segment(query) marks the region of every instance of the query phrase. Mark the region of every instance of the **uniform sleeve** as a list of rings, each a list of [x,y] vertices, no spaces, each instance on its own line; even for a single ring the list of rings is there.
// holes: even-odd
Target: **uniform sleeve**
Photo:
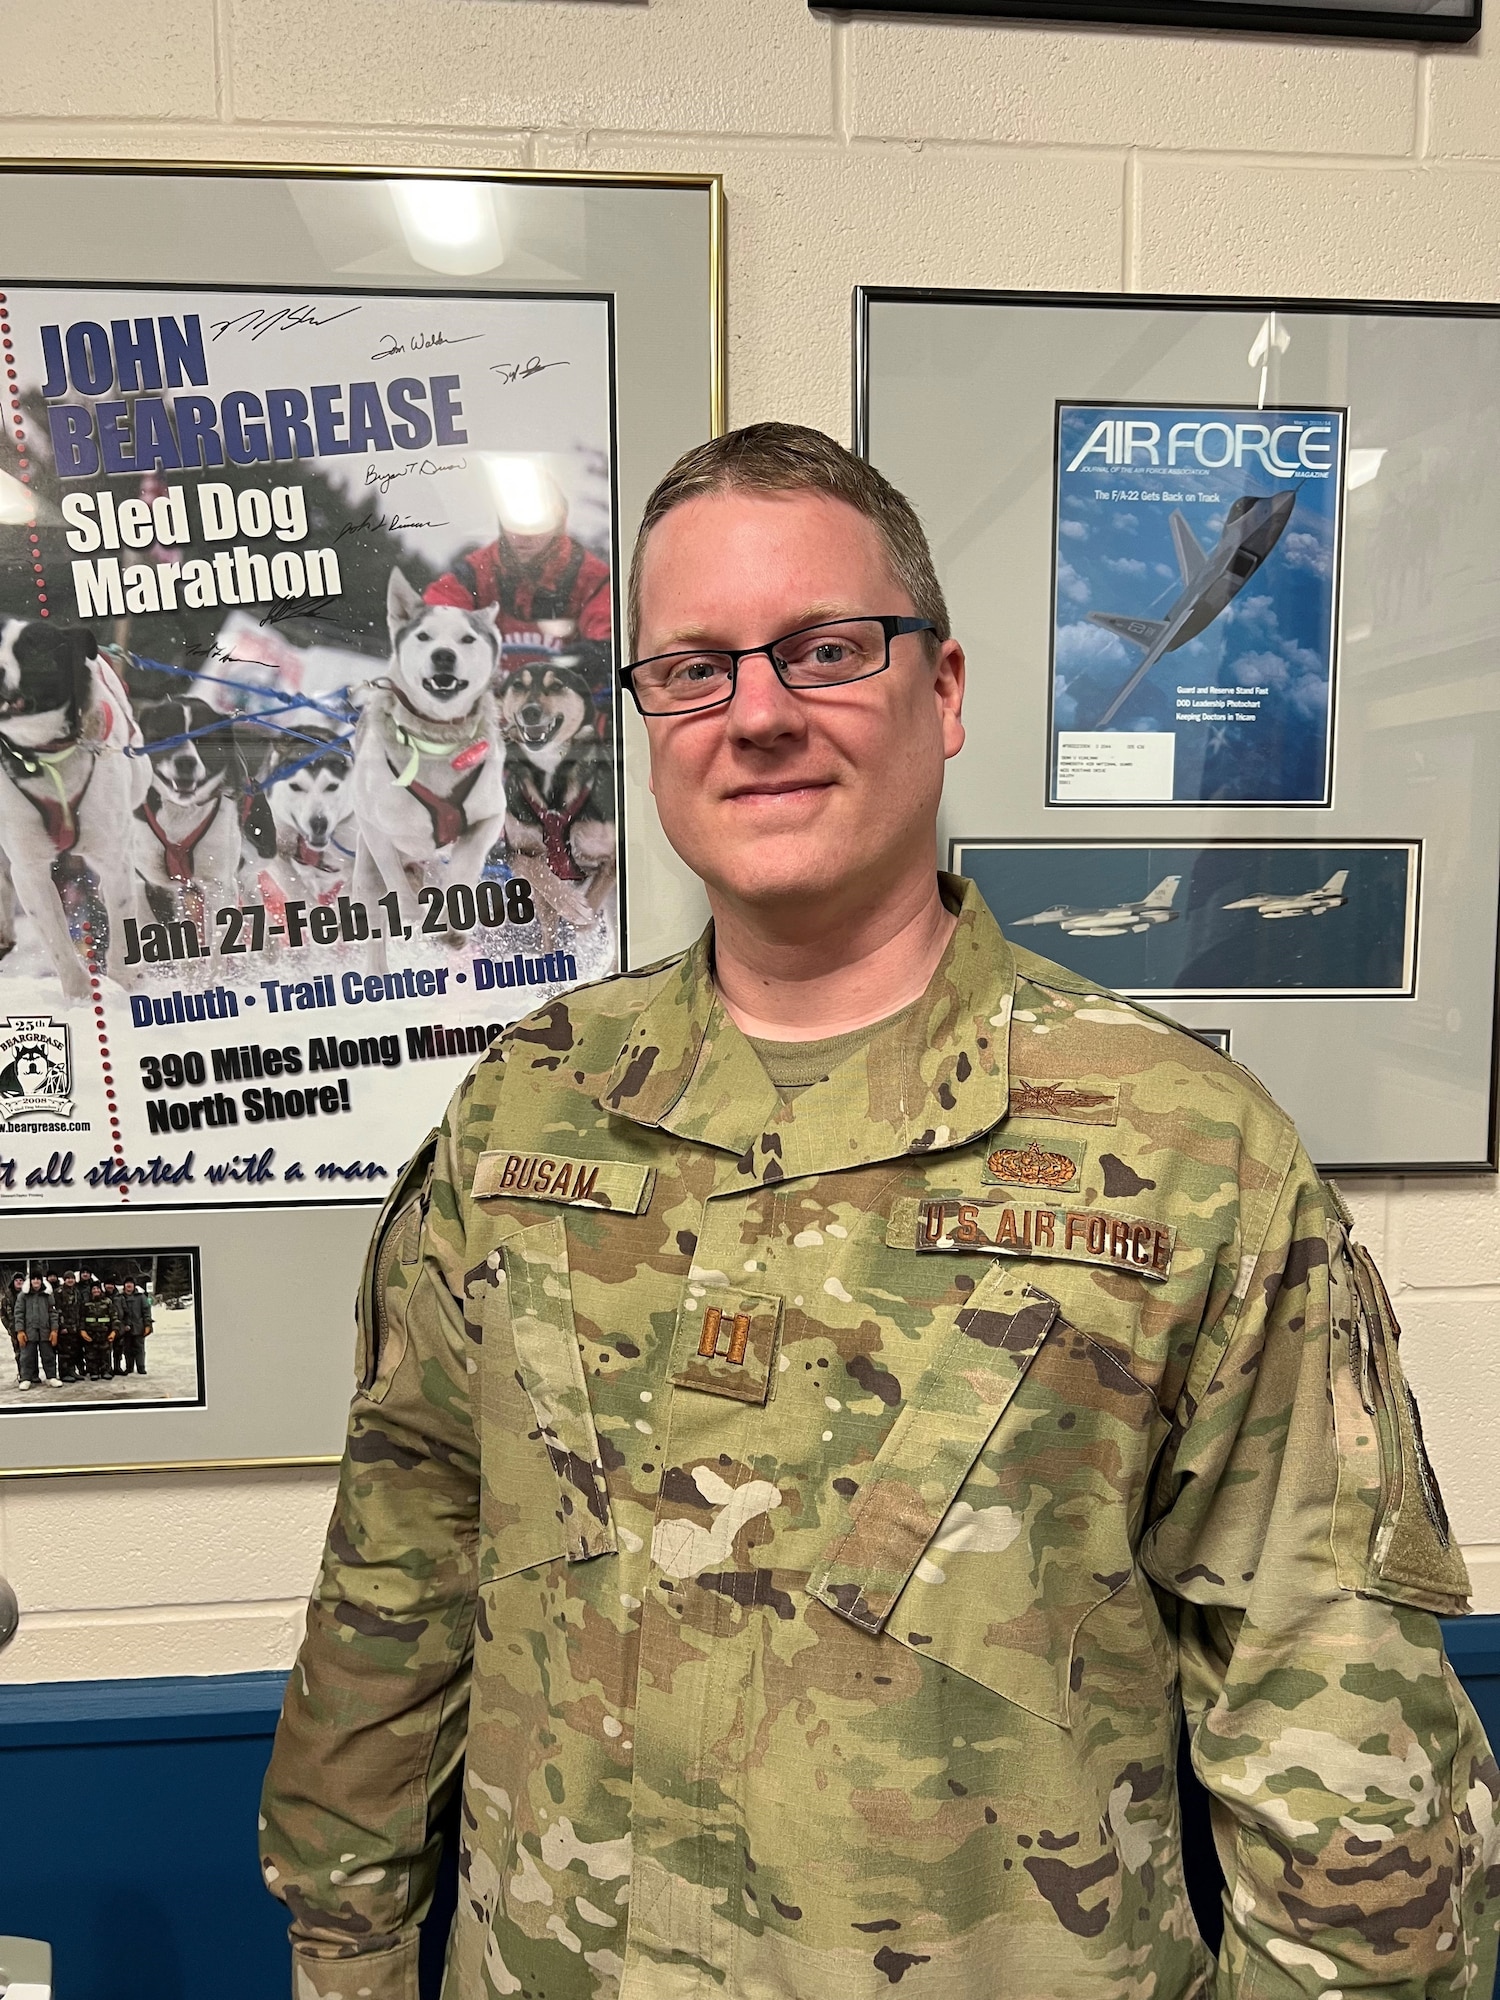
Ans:
[[[1182,1695],[1194,1769],[1207,1790],[1226,1888],[1219,2000],[1414,1999],[1491,1992],[1500,1908],[1500,1776],[1475,1713],[1445,1658],[1437,1618],[1467,1609],[1468,1575],[1451,1535],[1399,1358],[1399,1330],[1373,1262],[1349,1241],[1343,1206],[1299,1154],[1219,1325],[1199,1338],[1142,1556],[1151,1575],[1176,1603]]]
[[[477,1330],[464,1326],[460,1180],[445,1127],[417,1154],[380,1215],[361,1286],[359,1379],[322,1567],[310,1602],[306,1637],[289,1681],[262,1800],[262,1866],[267,1884],[291,1912],[295,2000],[417,2000],[419,1925],[431,1900],[441,1845],[435,1825],[464,1753],[476,1578],[479,1472],[468,1385]]]

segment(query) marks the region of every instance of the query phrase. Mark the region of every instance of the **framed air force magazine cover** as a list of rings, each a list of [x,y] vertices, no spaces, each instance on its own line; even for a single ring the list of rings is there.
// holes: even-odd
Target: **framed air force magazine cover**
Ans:
[[[918,505],[969,660],[968,748],[950,768],[944,810],[951,866],[972,877],[1014,940],[1173,1016],[1253,1070],[1293,1115],[1319,1165],[1342,1173],[1495,1170],[1496,949],[1500,896],[1500,579],[1492,555],[1500,534],[1500,308],[868,289],[857,296],[856,432],[860,448]]]
[[[627,731],[617,671],[621,565],[642,497],[673,456],[717,427],[721,411],[720,190],[712,179],[16,167],[0,186],[0,1251],[62,1294],[64,1267],[89,1271],[152,1245],[158,1211],[196,1210],[192,1296],[203,1334],[192,1393],[170,1415],[137,1395],[94,1397],[87,1440],[70,1441],[84,1400],[24,1384],[0,1398],[0,1468],[333,1455],[341,1439],[358,1263],[374,1214],[467,1069],[503,1026],[575,986],[620,971],[660,917],[631,921],[634,863],[651,870],[654,837],[631,811]],[[239,1287],[249,1261],[277,1271],[284,1310],[254,1315]]]

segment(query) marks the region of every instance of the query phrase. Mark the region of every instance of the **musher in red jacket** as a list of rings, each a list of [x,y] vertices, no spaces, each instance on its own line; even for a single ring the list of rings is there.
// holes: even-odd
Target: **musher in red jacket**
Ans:
[[[555,652],[578,640],[608,643],[612,629],[611,573],[606,563],[566,532],[567,502],[558,484],[544,468],[527,465],[527,478],[496,482],[500,532],[495,541],[466,552],[450,570],[427,587],[424,601],[470,609],[496,604],[509,667],[519,664],[526,641],[534,642],[539,653]]]

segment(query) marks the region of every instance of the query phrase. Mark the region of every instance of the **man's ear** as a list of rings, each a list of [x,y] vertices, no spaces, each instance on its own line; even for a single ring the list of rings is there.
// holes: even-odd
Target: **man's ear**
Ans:
[[[951,638],[941,643],[935,667],[934,692],[939,708],[945,759],[952,759],[963,747],[966,737],[962,716],[962,707],[966,684],[966,659],[961,645]]]

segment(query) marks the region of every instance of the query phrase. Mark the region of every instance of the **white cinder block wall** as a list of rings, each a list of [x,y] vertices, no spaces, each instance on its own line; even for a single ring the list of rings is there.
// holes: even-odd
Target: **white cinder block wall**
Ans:
[[[140,0],[0,0],[6,153],[24,155],[721,170],[729,190],[730,418],[790,417],[848,436],[850,291],[857,282],[1479,299],[1500,297],[1500,25],[1474,48],[1436,51],[967,23],[844,20],[810,14],[798,0]],[[0,1483],[0,1564],[16,1582],[27,1620],[0,1666],[5,1681],[252,1670],[289,1662],[325,1519],[333,1476],[322,1471]],[[1392,1285],[1433,1448],[1485,1610],[1500,1611],[1500,1481],[1493,1472],[1500,1419],[1500,1185],[1481,1181],[1360,1183],[1346,1190]]]

